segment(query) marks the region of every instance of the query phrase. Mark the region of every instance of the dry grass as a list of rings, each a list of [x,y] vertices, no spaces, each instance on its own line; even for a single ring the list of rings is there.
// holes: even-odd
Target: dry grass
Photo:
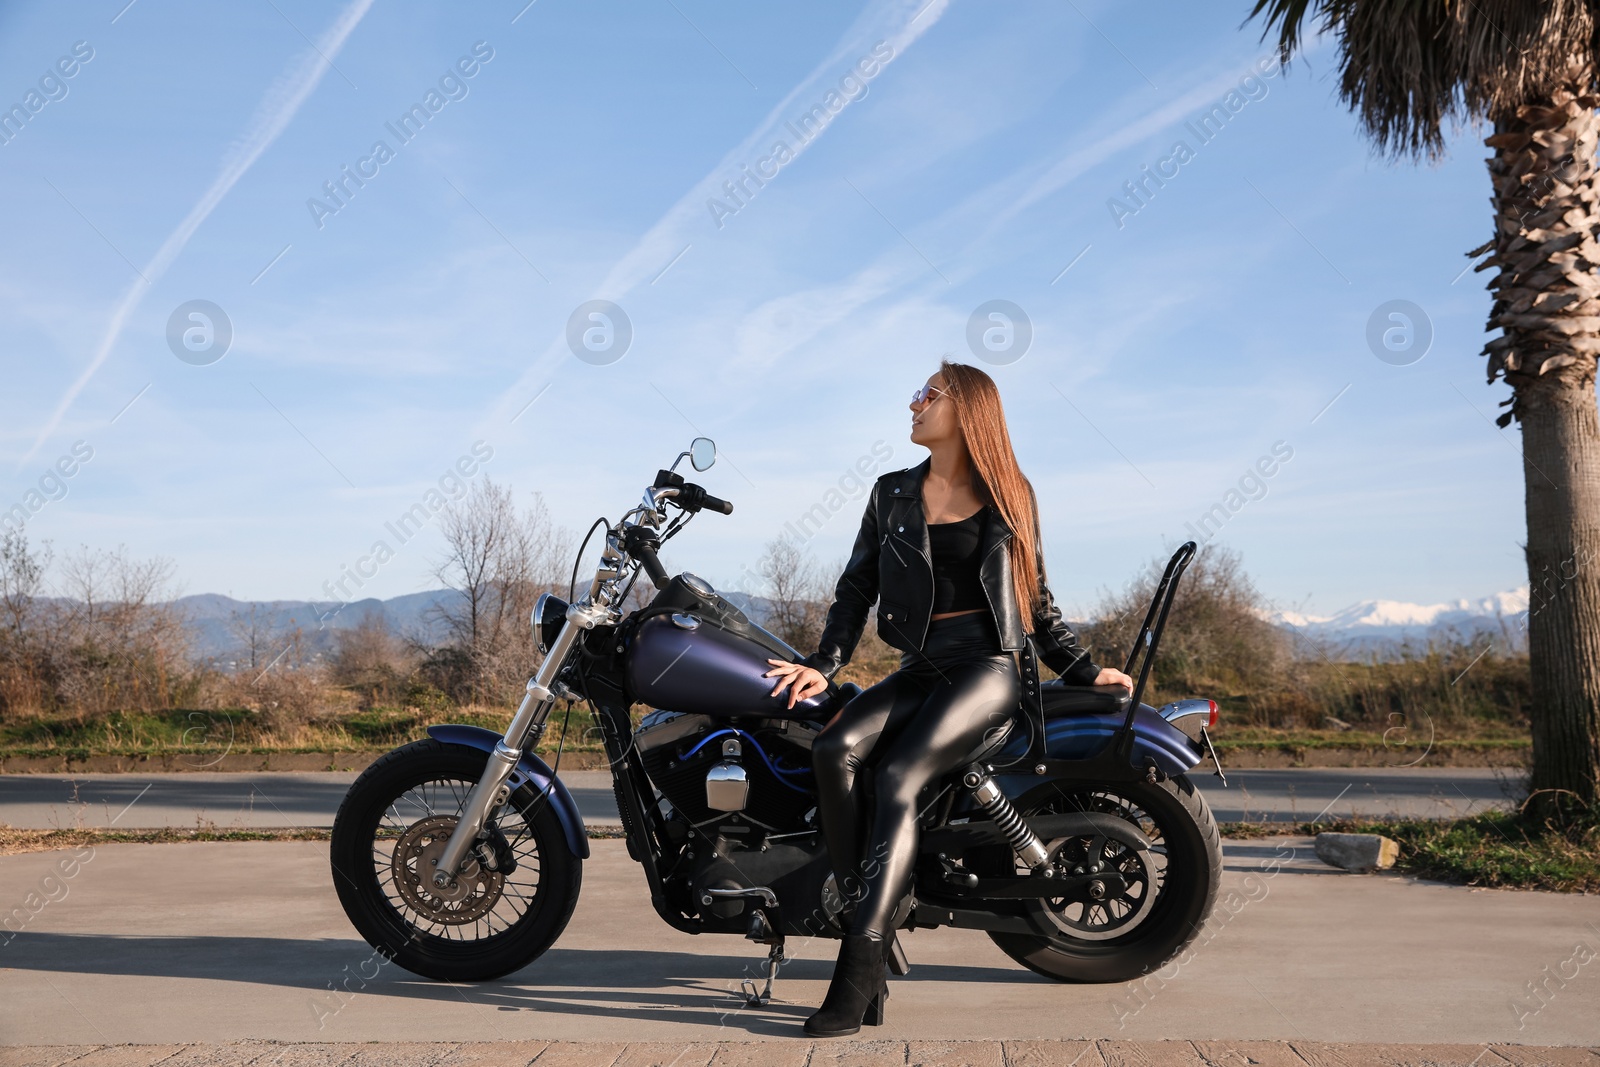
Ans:
[[[168,843],[210,841],[285,841],[328,840],[330,832],[326,829],[310,828],[264,829],[259,830],[221,829],[215,827],[126,830],[81,828],[40,830],[12,828],[0,825],[0,856],[117,843]]]
[[[0,756],[85,758],[95,756],[221,755],[225,753],[360,752],[391,748],[423,736],[428,726],[447,723],[477,725],[499,732],[513,714],[513,708],[469,706],[458,708],[376,708],[365,711],[322,712],[287,724],[269,712],[247,708],[210,710],[190,709],[150,712],[120,712],[102,716],[32,714],[0,724]],[[600,733],[586,709],[575,705],[568,720],[564,707],[553,714],[539,751],[553,751],[565,734],[565,751],[602,751]]]
[[[1578,893],[1600,893],[1600,817],[1589,817],[1566,831],[1513,812],[1490,812],[1457,820],[1402,819],[1378,820],[1336,820],[1307,823],[1259,822],[1221,824],[1224,838],[1310,836],[1320,832],[1371,833],[1384,835],[1398,842],[1400,851],[1395,870],[1413,876],[1467,886],[1528,889]]]
[[[0,856],[114,844],[163,844],[209,842],[329,841],[331,832],[328,828],[304,827],[259,829],[218,828],[212,824],[192,828],[131,829],[127,830],[84,828],[38,830],[13,828],[0,824]],[[591,826],[586,833],[592,839],[622,837],[620,828]]]

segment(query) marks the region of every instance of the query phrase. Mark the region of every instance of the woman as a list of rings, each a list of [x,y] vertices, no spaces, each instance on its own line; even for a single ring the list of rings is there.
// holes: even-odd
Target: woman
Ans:
[[[789,688],[788,706],[821,692],[854,651],[873,601],[878,600],[878,633],[903,653],[899,669],[846,704],[815,738],[812,751],[821,824],[838,888],[860,882],[867,887],[849,920],[828,994],[805,1028],[810,1036],[841,1036],[881,1022],[887,990],[885,965],[896,907],[909,887],[916,847],[918,795],[931,780],[959,766],[1013,716],[1022,692],[1015,653],[1030,637],[1041,658],[1073,685],[1134,684],[1124,672],[1095,666],[1055,607],[1043,573],[1035,497],[1013,454],[996,384],[980,369],[946,361],[912,397],[911,440],[931,453],[918,467],[883,475],[874,486],[850,559],[837,585],[817,651],[798,664],[772,658],[776,695]],[[865,807],[859,772],[869,766],[874,803],[864,851],[857,819]]]

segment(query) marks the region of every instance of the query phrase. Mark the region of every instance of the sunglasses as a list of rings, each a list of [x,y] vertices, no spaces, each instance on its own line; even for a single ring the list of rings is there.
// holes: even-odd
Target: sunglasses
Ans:
[[[945,395],[949,395],[947,391],[926,384],[913,391],[911,402],[914,404],[919,404],[932,399],[934,394]]]

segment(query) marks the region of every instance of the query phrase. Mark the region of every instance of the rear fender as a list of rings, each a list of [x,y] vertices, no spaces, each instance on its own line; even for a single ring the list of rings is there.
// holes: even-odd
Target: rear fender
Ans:
[[[1168,777],[1185,773],[1200,763],[1204,755],[1184,733],[1163,718],[1156,709],[1141,703],[1134,716],[1131,765],[1142,768],[1147,757]],[[1089,713],[1060,716],[1046,721],[1044,751],[1052,760],[1079,760],[1091,758],[1106,748],[1125,722],[1126,711],[1101,714]],[[1024,762],[1029,751],[1030,728],[1013,729],[1011,737],[999,752],[983,761],[995,768],[992,778],[1006,796],[1013,800],[1047,780],[1033,772],[1033,767]],[[967,790],[959,789],[951,814],[974,813],[980,809]]]
[[[566,786],[543,760],[530,750],[522,755],[507,784],[514,791],[526,784],[538,793],[549,787],[547,798],[561,825],[566,843],[573,855],[581,859],[590,857],[590,849],[586,828],[575,801]],[[482,727],[458,724],[429,726],[426,732],[441,743],[461,745],[490,753],[503,736]]]
[[[1160,715],[1156,709],[1141,703],[1134,716],[1131,762],[1136,767],[1144,766],[1146,757],[1153,759],[1159,769],[1169,776],[1185,773],[1200,762],[1203,755],[1183,732]],[[1045,752],[1056,759],[1086,759],[1103,750],[1120,729],[1126,717],[1126,711],[1106,714],[1088,714],[1057,717],[1046,722]]]

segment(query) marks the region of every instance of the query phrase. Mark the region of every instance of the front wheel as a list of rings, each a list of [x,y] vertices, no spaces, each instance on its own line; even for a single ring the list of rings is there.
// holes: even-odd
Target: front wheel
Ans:
[[[490,816],[491,834],[471,852],[454,887],[440,891],[432,887],[432,868],[460,817],[465,800],[486,767],[487,752],[426,738],[395,750],[378,759],[352,785],[335,818],[329,853],[336,890],[347,916],[366,941],[400,966],[425,977],[450,981],[479,981],[497,978],[525,966],[554,944],[572,915],[581,887],[582,860],[570,852],[549,798],[524,785]]]
[[[1036,919],[1060,931],[1052,935],[991,932],[989,936],[1012,959],[1035,972],[1060,981],[1104,983],[1130,981],[1159,968],[1181,952],[1197,935],[1214,907],[1222,869],[1220,833],[1207,803],[1185,775],[1160,782],[1060,783],[1032,791],[1015,806],[1024,816],[1081,811],[1107,813],[1130,821],[1151,843],[1145,851],[1068,838],[1046,843],[1055,859],[1071,860],[1086,849],[1096,849],[1094,858],[1120,874],[1120,888],[1112,897],[1096,902],[1038,901]],[[972,859],[989,874],[1016,874],[1014,855],[988,850]]]

